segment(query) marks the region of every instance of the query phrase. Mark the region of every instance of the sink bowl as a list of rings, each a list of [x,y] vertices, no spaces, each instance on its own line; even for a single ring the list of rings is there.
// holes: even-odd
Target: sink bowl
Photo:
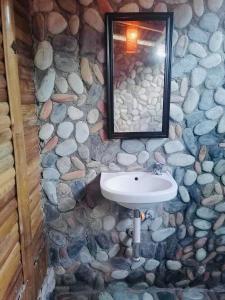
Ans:
[[[104,197],[121,205],[127,208],[134,209],[149,209],[152,203],[158,203],[167,201],[171,200],[176,197],[177,193],[177,184],[169,172],[163,173],[160,175],[155,175],[154,173],[146,172],[125,172],[107,173],[103,172],[101,175],[100,185],[102,194]]]

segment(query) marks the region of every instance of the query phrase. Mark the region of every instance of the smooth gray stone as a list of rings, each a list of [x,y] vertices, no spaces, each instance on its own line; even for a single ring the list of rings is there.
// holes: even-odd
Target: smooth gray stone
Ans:
[[[222,160],[219,160],[217,164],[216,164],[214,168],[214,172],[217,176],[221,176],[225,174],[225,161],[224,159],[220,159]]]
[[[218,141],[218,139],[214,136],[210,134],[208,134],[200,136],[199,140],[197,141],[202,145],[208,145],[206,146],[215,145]]]
[[[199,104],[199,109],[204,110],[208,110],[213,107],[214,103],[213,98],[213,91],[211,90],[207,90],[205,89],[202,94],[201,97]]]
[[[197,65],[197,59],[195,56],[188,54],[187,56],[183,58],[173,66],[172,73],[172,78],[182,77],[183,75],[192,71]]]
[[[52,123],[56,124],[60,123],[65,119],[67,111],[67,106],[64,104],[54,104],[52,112],[50,116],[50,119]]]
[[[217,218],[218,217],[218,213],[216,213],[213,209],[206,207],[201,207],[197,209],[196,214],[198,217],[206,220],[213,220]]]
[[[61,71],[66,73],[70,73],[76,71],[78,71],[79,67],[78,63],[75,60],[74,55],[64,52],[63,52],[59,51],[61,52],[56,52],[54,56],[54,60],[56,68]]]
[[[40,84],[38,88],[37,89],[36,95],[39,102],[46,102],[51,96],[53,92],[54,87],[55,79],[56,74],[54,69],[52,68],[50,68],[42,79]]]
[[[201,111],[196,111],[191,114],[186,116],[187,124],[187,126],[191,128],[193,127],[202,121],[204,117],[204,113]]]
[[[197,125],[196,126],[194,129],[194,133],[199,136],[207,134],[211,131],[216,127],[217,123],[218,122],[210,120],[206,120],[204,121],[203,121]]]
[[[186,146],[192,155],[193,154],[195,156],[197,155],[198,147],[196,141],[196,139],[191,129],[189,128],[185,128],[183,131],[183,138]]]
[[[122,141],[121,148],[128,153],[131,154],[139,152],[145,149],[145,145],[139,140],[124,140],[126,141]]]
[[[159,242],[163,241],[173,234],[175,233],[175,228],[165,228],[167,229],[163,229],[153,232],[152,234],[152,238],[154,242]]]
[[[199,25],[202,29],[207,31],[210,32],[215,32],[217,29],[220,21],[218,16],[214,13],[207,13],[203,15],[199,23]]]
[[[197,228],[201,230],[209,230],[211,228],[212,224],[209,222],[205,220],[200,219],[196,219],[193,221],[193,225]]]
[[[203,30],[202,30],[198,27],[191,25],[190,25],[188,33],[189,38],[194,41],[199,43],[203,43],[205,44],[207,43],[209,38],[209,34]]]
[[[207,77],[205,83],[206,88],[212,90],[216,88],[221,86],[224,82],[224,78],[225,74],[224,66],[222,65],[220,65],[218,66],[208,70],[207,73]]]

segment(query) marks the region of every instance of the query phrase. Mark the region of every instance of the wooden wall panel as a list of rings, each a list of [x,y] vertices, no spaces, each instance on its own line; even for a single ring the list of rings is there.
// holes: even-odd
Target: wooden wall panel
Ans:
[[[47,267],[47,248],[43,228],[44,221],[40,195],[40,160],[38,130],[35,100],[35,90],[33,80],[33,61],[32,38],[29,14],[29,0],[1,0],[0,60],[0,278],[4,278],[0,283],[0,299],[16,299],[17,295],[21,294],[22,299],[29,300],[35,300],[45,275]]]

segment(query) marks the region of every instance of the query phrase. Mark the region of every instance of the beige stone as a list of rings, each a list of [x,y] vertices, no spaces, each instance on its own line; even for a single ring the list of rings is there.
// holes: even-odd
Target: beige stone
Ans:
[[[93,70],[95,75],[100,83],[103,85],[104,85],[104,78],[101,70],[99,66],[97,65],[99,64],[94,64],[93,66]]]
[[[104,31],[104,23],[98,11],[93,8],[90,8],[86,10],[83,17],[84,17],[84,21],[91,27],[95,29],[97,31],[101,33],[105,32]]]
[[[86,57],[82,57],[84,58],[81,58],[81,62],[80,64],[81,70],[81,74],[82,78],[88,85],[92,85],[93,81],[93,78],[92,73],[88,59]]]
[[[90,4],[94,1],[92,0],[79,0],[80,4],[84,5],[85,6],[91,5]]]
[[[77,34],[79,30],[80,22],[79,17],[76,15],[74,15],[70,17],[69,22],[69,26],[71,33],[71,34],[75,35]]]
[[[62,32],[66,29],[67,25],[67,23],[65,19],[60,13],[56,12],[51,12],[48,16],[47,23],[47,27],[49,32],[56,35]]]
[[[139,12],[139,6],[135,3],[129,3],[131,4],[126,4],[122,6],[119,10],[119,12]]]
[[[139,0],[139,3],[142,8],[146,9],[150,9],[153,5],[154,4],[154,0]]]

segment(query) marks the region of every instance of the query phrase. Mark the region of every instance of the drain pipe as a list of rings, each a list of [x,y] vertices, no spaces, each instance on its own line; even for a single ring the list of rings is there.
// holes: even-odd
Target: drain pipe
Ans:
[[[134,210],[133,228],[133,258],[135,261],[139,261],[140,259],[140,244],[141,228],[141,224],[140,211],[136,209],[137,210]]]

